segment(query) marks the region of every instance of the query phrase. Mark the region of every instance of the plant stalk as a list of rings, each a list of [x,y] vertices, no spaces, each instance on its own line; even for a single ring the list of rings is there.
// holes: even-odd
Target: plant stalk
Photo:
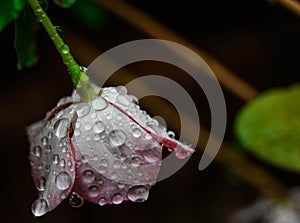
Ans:
[[[27,0],[28,3],[35,15],[37,19],[42,25],[48,34],[50,38],[54,44],[62,59],[64,64],[67,66],[74,87],[77,91],[81,97],[82,101],[89,101],[96,97],[97,95],[89,80],[89,78],[81,69],[81,68],[74,59],[70,51],[69,47],[63,40],[59,35],[56,29],[53,25],[46,13],[41,6],[38,0]]]

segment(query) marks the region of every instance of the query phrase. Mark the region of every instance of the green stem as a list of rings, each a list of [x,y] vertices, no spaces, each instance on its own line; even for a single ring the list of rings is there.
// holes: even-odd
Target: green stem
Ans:
[[[85,101],[89,101],[96,97],[97,95],[91,85],[89,81],[89,77],[82,71],[80,67],[74,59],[70,52],[70,49],[68,45],[64,43],[64,42],[57,32],[57,31],[50,20],[38,1],[39,0],[27,0],[27,1],[34,13],[37,19],[41,23],[51,39],[60,55],[64,63],[67,67],[73,83],[74,88],[76,88],[81,97]]]

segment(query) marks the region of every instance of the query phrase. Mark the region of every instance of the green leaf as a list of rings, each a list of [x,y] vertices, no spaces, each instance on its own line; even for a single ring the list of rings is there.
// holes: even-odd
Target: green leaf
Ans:
[[[24,7],[26,3],[26,0],[0,0],[0,31],[1,31],[11,22],[18,17],[18,16]]]
[[[20,70],[24,68],[32,66],[37,63],[38,59],[37,50],[37,46],[35,40],[35,34],[38,28],[38,23],[36,22],[34,17],[29,8],[25,8],[22,13],[18,18],[15,23],[15,48],[17,55],[18,59],[17,68]]]
[[[77,0],[53,0],[54,2],[54,3],[63,8],[67,8],[73,5],[76,1]]]
[[[77,2],[70,8],[69,13],[72,17],[72,19],[88,28],[97,28],[104,24],[106,17],[105,11],[94,3],[93,1],[89,0],[77,0]]]
[[[263,93],[244,107],[238,114],[235,121],[235,132],[238,139],[246,150],[264,161],[281,168],[300,173],[300,84],[297,84],[288,88],[276,88]]]

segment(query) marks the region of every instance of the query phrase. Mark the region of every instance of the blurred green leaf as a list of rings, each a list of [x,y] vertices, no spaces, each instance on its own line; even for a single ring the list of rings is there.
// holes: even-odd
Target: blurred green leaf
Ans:
[[[67,8],[73,5],[76,1],[77,0],[53,0],[54,2],[54,3],[63,8]]]
[[[16,19],[21,11],[24,7],[26,3],[26,0],[0,0],[0,30],[1,32],[4,28],[6,26],[15,19]]]
[[[30,12],[29,8],[25,8],[20,16],[16,19],[15,26],[15,48],[17,55],[18,59],[17,68],[20,70],[24,68],[32,66],[38,61],[37,48],[36,42],[35,39],[35,34],[38,28],[39,23],[36,22],[34,17],[32,13]]]
[[[235,132],[242,145],[245,149],[261,159],[271,164],[284,169],[300,173],[300,84],[297,84],[288,88],[276,88],[263,93],[255,99],[247,104],[238,114],[235,121]]]
[[[70,13],[75,20],[86,27],[91,28],[96,28],[100,27],[104,23],[106,16],[104,10],[95,4],[93,1],[89,0],[77,0],[77,1],[70,9]]]

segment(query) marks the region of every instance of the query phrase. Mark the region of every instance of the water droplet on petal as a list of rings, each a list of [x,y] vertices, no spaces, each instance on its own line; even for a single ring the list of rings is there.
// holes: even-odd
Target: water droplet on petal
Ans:
[[[112,118],[112,113],[107,113],[106,115],[106,119],[109,120],[113,119]]]
[[[152,136],[151,135],[147,133],[146,135],[145,133],[145,139],[150,140],[152,139]]]
[[[96,186],[91,186],[88,188],[89,196],[92,197],[97,197],[99,194],[99,188]]]
[[[100,136],[97,134],[95,134],[93,138],[95,140],[93,141],[97,141],[100,140]]]
[[[33,153],[36,158],[41,158],[42,154],[42,150],[40,146],[35,146],[33,149]]]
[[[114,204],[118,204],[122,203],[124,199],[122,195],[119,193],[117,193],[113,195],[112,199],[112,203]]]
[[[84,130],[87,131],[91,130],[92,128],[92,124],[88,122],[87,121],[84,125]]]
[[[113,166],[115,169],[120,169],[122,164],[119,160],[115,160],[117,161],[114,161]]]
[[[48,173],[50,169],[50,165],[48,164],[44,166],[46,167],[44,168]]]
[[[48,138],[46,137],[42,137],[41,141],[43,146],[47,146],[49,142]]]
[[[54,125],[54,133],[57,137],[62,138],[66,136],[68,131],[68,127],[69,123],[68,119],[64,118],[63,119],[59,119]]]
[[[60,196],[60,197],[62,200],[66,199],[67,196],[65,192],[62,192]]]
[[[51,145],[47,145],[46,147],[46,151],[49,152],[52,150],[52,146]],[[47,154],[47,153],[46,152],[46,154]]]
[[[138,171],[137,169],[137,176],[142,177],[143,176],[143,172],[139,169]]]
[[[61,159],[60,161],[60,165],[63,169],[66,165],[66,163],[65,159]]]
[[[182,159],[183,159],[192,154],[193,151],[191,149],[187,149],[183,147],[179,148],[175,148],[175,154],[177,158]]]
[[[121,167],[123,170],[127,169],[127,164],[125,163],[123,163]]]
[[[170,138],[173,139],[175,138],[175,133],[172,131],[168,131],[167,133]]]
[[[83,163],[87,163],[89,160],[89,155],[85,154],[81,157],[81,162]]]
[[[124,95],[118,95],[117,99],[119,103],[126,106],[130,105],[130,103],[126,96]]]
[[[67,147],[65,146],[62,147],[62,152],[65,153],[67,152]]]
[[[39,171],[40,170],[43,169],[43,163],[39,163],[38,166]]]
[[[65,172],[62,172],[60,173],[56,176],[55,181],[56,185],[59,190],[64,190],[69,188],[71,184],[71,178],[69,174]]]
[[[140,165],[141,161],[142,160],[138,157],[133,157],[132,160],[131,164],[136,167]]]
[[[126,161],[127,155],[124,153],[122,153],[120,156],[120,160],[124,161],[125,159]]]
[[[74,132],[74,136],[79,137],[81,133],[79,129],[76,129]]]
[[[76,208],[81,207],[83,203],[83,199],[82,196],[81,196],[78,194],[74,192],[73,191],[70,197],[69,202],[71,206]]]
[[[150,127],[155,126],[159,126],[159,122],[155,119],[152,119],[145,124]]]
[[[81,106],[76,112],[79,118],[81,118],[87,115],[90,111],[90,106],[89,104],[85,104]]]
[[[133,130],[132,133],[135,138],[137,138],[141,137],[142,133],[140,129],[137,128]]]
[[[90,160],[93,161],[98,161],[99,160],[99,156],[96,154],[94,154],[91,158]]]
[[[103,197],[102,196],[99,200],[99,204],[100,206],[104,206],[107,202],[105,198]]]
[[[104,174],[106,171],[106,167],[102,166],[100,166],[99,169],[98,169],[100,174]]]
[[[94,131],[98,134],[103,132],[105,128],[105,124],[101,121],[97,121],[96,123],[95,121],[94,128],[93,126]]]
[[[94,181],[95,179],[95,173],[91,170],[85,170],[82,174],[82,176],[83,182],[88,183],[90,183]]]
[[[57,165],[59,162],[59,155],[57,154],[56,153],[53,157],[53,164]]]
[[[44,215],[47,211],[48,213],[48,205],[46,200],[41,198],[40,198],[33,202],[33,203],[31,207],[32,212],[35,216],[39,217],[37,216],[41,216]]]
[[[180,159],[183,159],[188,156],[188,153],[186,151],[182,150],[177,150],[175,153],[176,157]]]
[[[106,167],[107,167],[108,163],[108,160],[104,159],[103,158],[100,162],[100,165]]]
[[[126,135],[123,130],[119,129],[115,129],[117,130],[112,130],[109,134],[110,138],[110,142],[112,146],[116,146],[114,147],[120,146],[125,143],[127,137],[126,136]]]
[[[92,101],[92,105],[95,110],[97,111],[105,109],[108,105],[107,101],[103,98],[101,97],[99,97],[97,98]]]
[[[125,186],[124,181],[120,181],[117,185],[119,189],[123,189]]]
[[[48,132],[47,137],[48,135],[49,140],[50,139],[53,137],[53,133],[52,132]]]
[[[148,190],[145,186],[139,185],[141,186],[135,186],[129,189],[127,196],[128,196],[128,199],[134,202],[143,202],[148,199],[149,193],[149,188]]]
[[[42,176],[38,183],[37,188],[39,191],[44,191],[46,186],[46,179],[43,177]]]
[[[119,91],[119,94],[127,94],[127,88],[124,86],[117,86],[116,89],[118,93]]]
[[[119,177],[118,176],[116,172],[112,172],[111,175],[111,180],[115,180]]]

